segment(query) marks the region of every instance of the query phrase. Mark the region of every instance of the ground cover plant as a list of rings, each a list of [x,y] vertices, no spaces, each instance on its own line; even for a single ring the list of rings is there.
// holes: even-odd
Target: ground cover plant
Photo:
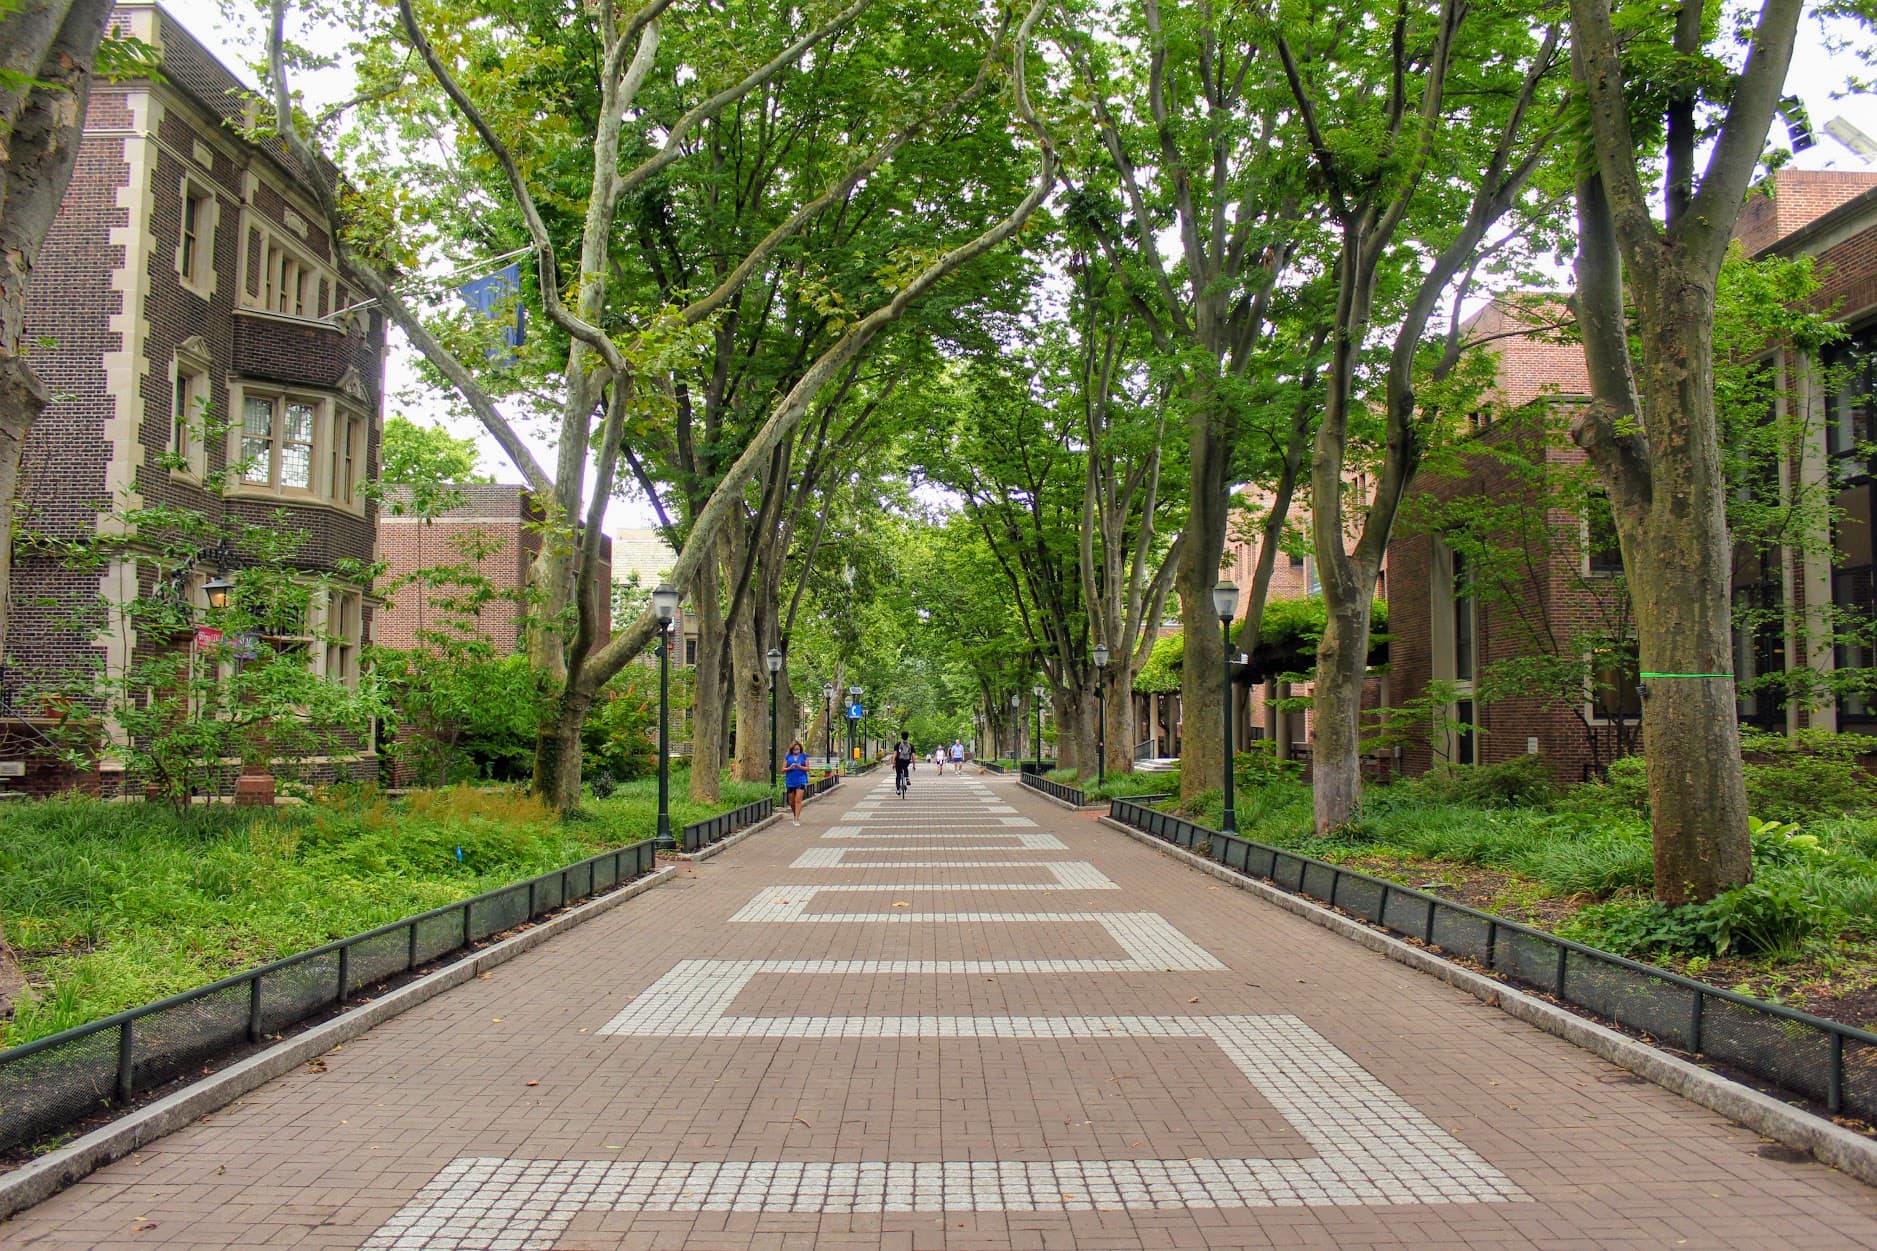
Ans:
[[[1309,787],[1262,756],[1241,755],[1236,773],[1235,816],[1240,835],[1413,886],[1608,950],[1689,974],[1718,985],[1870,1028],[1877,1025],[1877,782],[1856,763],[1875,744],[1849,735],[1762,742],[1753,735],[1745,773],[1753,818],[1754,881],[1706,901],[1673,909],[1655,901],[1645,769],[1639,758],[1616,762],[1603,782],[1557,789],[1537,759],[1445,771],[1367,791],[1360,819],[1324,838],[1312,833]],[[1214,830],[1222,823],[1223,795],[1216,789],[1162,805]],[[1103,796],[1124,793],[1113,786],[1175,791],[1163,773],[1111,776]]]
[[[63,798],[0,811],[0,912],[28,982],[0,1041],[14,1046],[319,944],[552,870],[602,851],[652,836],[656,823],[656,779],[620,784],[607,799],[588,801],[579,817],[564,820],[516,788],[419,790],[395,801],[365,790],[333,789],[312,803],[264,809],[200,806],[180,815],[166,805]],[[766,784],[724,781],[718,805],[688,801],[688,777],[680,769],[672,778],[671,820],[675,829],[771,794]]]

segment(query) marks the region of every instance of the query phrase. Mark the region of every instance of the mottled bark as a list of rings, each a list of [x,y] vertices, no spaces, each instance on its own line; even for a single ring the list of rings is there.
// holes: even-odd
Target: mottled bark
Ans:
[[[51,397],[31,367],[23,327],[34,267],[70,181],[80,143],[92,71],[111,5],[103,0],[79,0],[66,3],[32,4],[0,16],[0,64],[29,81],[17,91],[0,87],[0,656],[7,640],[13,519],[23,445],[33,425]]]
[[[1219,581],[1227,534],[1229,510],[1228,481],[1231,444],[1216,430],[1216,419],[1202,411],[1194,420],[1191,447],[1189,514],[1174,582],[1180,599],[1183,636],[1181,759],[1181,795],[1187,800],[1224,785],[1224,767],[1222,682],[1224,655],[1219,618],[1213,606],[1212,591]]]

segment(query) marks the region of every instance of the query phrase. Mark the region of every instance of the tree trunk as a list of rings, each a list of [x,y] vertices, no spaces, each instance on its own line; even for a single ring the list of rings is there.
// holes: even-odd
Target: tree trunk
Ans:
[[[1106,724],[1106,771],[1110,773],[1129,773],[1133,771],[1133,711],[1131,699],[1133,675],[1129,674],[1125,681],[1113,682],[1107,687],[1103,714]]]
[[[693,586],[693,609],[698,628],[698,651],[694,670],[689,794],[692,801],[715,804],[721,797],[720,779],[725,757],[724,680],[723,666],[724,646],[717,565],[708,561],[700,565]]]
[[[592,698],[583,691],[569,690],[557,701],[552,718],[543,724],[537,738],[535,794],[556,811],[564,815],[578,811],[582,798],[582,771],[583,755],[581,733]]]
[[[69,185],[81,141],[92,68],[111,6],[106,0],[78,0],[74,3],[27,5],[19,12],[0,12],[0,45],[8,48],[8,64],[25,79],[19,86],[0,89],[0,144],[6,156],[0,163],[0,649],[4,649],[7,634],[14,510],[23,443],[51,396],[28,365],[24,333],[25,311],[34,266]]]
[[[1224,655],[1219,619],[1213,607],[1212,590],[1219,581],[1227,529],[1226,458],[1215,435],[1194,433],[1190,509],[1176,576],[1183,628],[1181,767],[1181,798],[1190,800],[1205,791],[1224,787],[1222,690]]]
[[[1669,904],[1699,901],[1751,880],[1752,872],[1734,682],[1719,676],[1732,673],[1731,553],[1725,510],[1727,500],[1713,402],[1712,351],[1712,295],[1694,274],[1665,274],[1665,280],[1638,294],[1638,317],[1645,345],[1639,384],[1646,413],[1679,413],[1686,439],[1651,438],[1652,488],[1646,513],[1616,500],[1619,523],[1634,608],[1640,673],[1690,676],[1648,677],[1642,725],[1653,824],[1656,897]]]
[[[769,767],[767,754],[769,730],[768,676],[763,658],[759,632],[760,624],[754,604],[746,603],[731,626],[732,648],[732,678],[735,694],[735,755],[734,776],[743,781],[766,781]]]
[[[1370,601],[1365,597],[1350,611],[1330,609],[1317,655],[1317,671],[1314,685],[1312,771],[1314,827],[1318,834],[1327,834],[1350,823],[1358,814],[1361,794],[1360,759],[1360,704],[1369,645]]]

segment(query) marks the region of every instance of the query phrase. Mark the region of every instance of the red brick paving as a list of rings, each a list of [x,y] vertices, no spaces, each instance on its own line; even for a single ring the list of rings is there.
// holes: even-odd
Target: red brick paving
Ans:
[[[817,841],[859,801],[881,794],[867,779],[810,808],[801,830],[782,823],[640,898],[396,1019],[326,1057],[326,1071],[285,1077],[0,1226],[0,1247],[363,1247],[460,1160],[550,1161],[539,1168],[622,1178],[646,1161],[737,1162],[736,1169],[852,1170],[876,1163],[1024,1162],[1041,1169],[1104,1170],[1113,1162],[1251,1161],[1261,1169],[1309,1168],[1319,1152],[1268,1095],[1287,1060],[1250,1082],[1210,1036],[1138,1037],[1103,1022],[1299,1021],[1524,1196],[1517,1201],[1216,1207],[1204,1198],[1071,1211],[664,1211],[612,1202],[567,1208],[544,1244],[565,1249],[839,1247],[972,1248],[1877,1246],[1877,1193],[1820,1165],[1762,1157],[1757,1136],[1424,977],[1019,790],[1013,780],[986,779],[997,799],[1063,839],[1066,851],[953,851],[917,840]],[[865,1020],[1084,1021],[1082,1037],[667,1037],[600,1032],[663,977],[682,975],[685,961],[947,961],[945,973],[757,973],[731,1000],[720,1021],[783,1030],[809,1017],[835,1031]],[[1126,953],[1102,926],[1085,921],[727,922],[762,889],[780,884],[955,884],[956,891],[818,893],[808,913],[1156,913],[1227,967],[1219,971],[981,972],[1000,961],[1117,959]],[[987,883],[1048,883],[1041,870],[893,869],[891,863],[1089,861],[1121,889],[996,892]],[[915,808],[945,801],[936,819],[980,809],[978,779],[919,775]],[[810,846],[879,847],[862,868],[789,869]],[[511,1246],[493,1231],[461,1245]]]

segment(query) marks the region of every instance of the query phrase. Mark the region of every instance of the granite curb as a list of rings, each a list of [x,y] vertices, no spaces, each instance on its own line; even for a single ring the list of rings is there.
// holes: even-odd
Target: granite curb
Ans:
[[[1762,1135],[1798,1149],[1868,1185],[1877,1186],[1877,1142],[1829,1121],[1466,967],[1255,878],[1248,877],[1105,816],[1101,822],[1157,850],[1411,968],[1436,977],[1515,1017]]]

